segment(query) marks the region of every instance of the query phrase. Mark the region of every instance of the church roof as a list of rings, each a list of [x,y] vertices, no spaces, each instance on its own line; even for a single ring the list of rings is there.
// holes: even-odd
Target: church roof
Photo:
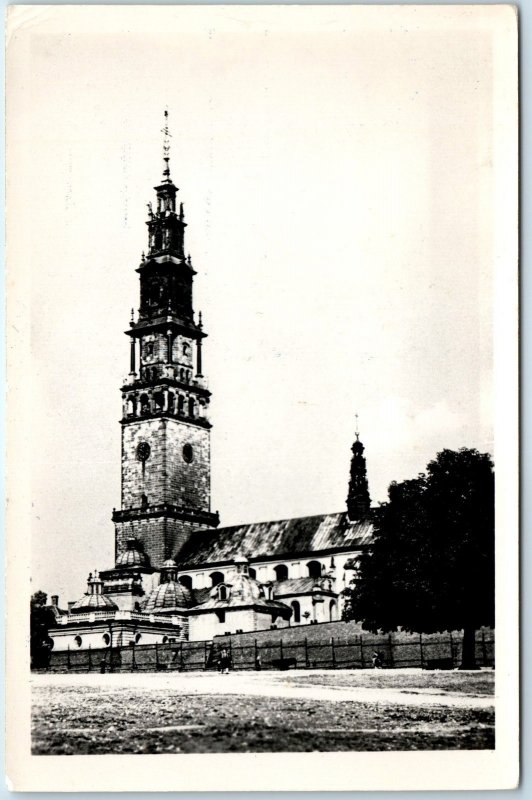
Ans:
[[[329,591],[322,586],[324,579],[309,577],[303,577],[274,582],[274,593],[276,598],[291,596],[295,594],[302,594],[311,593],[316,586],[322,591]]]
[[[322,551],[335,550],[350,550],[368,545],[372,541],[374,525],[371,515],[363,519],[350,521],[346,512],[302,517],[284,520],[254,523],[195,532],[185,544],[179,554],[180,571],[201,565],[233,562],[236,553],[241,553],[251,559],[256,559],[308,555]]]
[[[215,610],[222,610],[238,608],[251,608],[273,610],[288,618],[290,616],[291,610],[285,603],[275,600],[257,597],[244,597],[230,595],[232,596],[224,600],[218,599],[216,596],[201,604],[193,608],[192,612],[198,613],[207,612]]]

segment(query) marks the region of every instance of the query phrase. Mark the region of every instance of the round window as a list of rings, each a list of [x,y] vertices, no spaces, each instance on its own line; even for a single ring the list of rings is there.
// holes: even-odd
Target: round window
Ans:
[[[184,445],[183,450],[183,458],[187,463],[191,463],[193,460],[194,455],[192,446],[188,443]]]

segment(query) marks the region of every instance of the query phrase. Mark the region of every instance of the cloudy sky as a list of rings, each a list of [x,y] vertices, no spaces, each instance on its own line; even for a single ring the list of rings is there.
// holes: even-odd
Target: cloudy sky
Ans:
[[[298,8],[263,18],[241,11],[151,9],[150,18],[93,8],[88,18],[44,11],[21,39],[18,71],[31,73],[31,81],[22,81],[14,114],[19,192],[13,213],[23,219],[24,257],[31,265],[31,370],[28,380],[32,411],[32,587],[59,593],[64,603],[83,594],[88,570],[113,564],[112,508],[120,505],[120,384],[128,370],[127,326],[131,307],[138,308],[138,261],[146,244],[146,206],[161,175],[163,109],[170,108],[171,170],[188,218],[187,243],[196,271],[194,308],[202,310],[208,338],[203,362],[212,392],[212,504],[226,524],[344,510],[356,411],[366,451],[371,498],[376,503],[386,499],[389,482],[414,477],[441,448],[468,446],[493,453],[492,399],[493,143],[493,60],[490,34],[467,11],[452,23],[444,7],[404,17],[400,8],[338,16],[332,9],[297,17]]]

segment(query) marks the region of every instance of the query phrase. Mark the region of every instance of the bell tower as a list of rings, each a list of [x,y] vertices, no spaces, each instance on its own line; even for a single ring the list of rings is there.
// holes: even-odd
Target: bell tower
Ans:
[[[116,559],[126,549],[128,539],[135,537],[140,543],[153,568],[159,569],[166,559],[178,560],[181,547],[198,528],[215,527],[219,524],[218,515],[210,511],[210,424],[208,414],[210,396],[202,368],[202,342],[205,337],[200,312],[196,320],[193,305],[193,278],[195,274],[190,256],[185,257],[184,238],[186,226],[182,202],[176,206],[177,188],[170,178],[168,112],[165,112],[162,183],[156,187],[156,209],[148,203],[148,247],[137,270],[140,280],[140,305],[136,320],[133,310],[127,334],[130,338],[130,373],[123,387],[121,508],[113,512]]]
[[[359,439],[358,422],[358,413],[356,417],[357,422],[355,435],[356,439],[351,448],[353,454],[351,462],[350,476],[347,501],[348,518],[352,521],[358,520],[366,516],[370,509],[370,498],[368,486],[366,467],[366,460],[364,456],[364,446]]]

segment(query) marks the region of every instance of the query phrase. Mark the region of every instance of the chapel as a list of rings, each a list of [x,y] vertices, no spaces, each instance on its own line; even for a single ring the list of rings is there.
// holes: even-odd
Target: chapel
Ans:
[[[207,641],[219,634],[318,624],[341,619],[343,591],[355,575],[359,554],[371,544],[377,511],[370,506],[364,447],[356,430],[345,509],[335,513],[222,527],[218,514],[211,509],[210,457],[210,393],[204,368],[203,345],[207,333],[193,303],[194,265],[185,248],[185,209],[170,175],[168,116],[165,111],[162,181],[155,188],[156,203],[148,203],[148,245],[137,268],[141,297],[137,315],[133,311],[127,334],[130,344],[129,373],[122,387],[122,419],[121,506],[112,513],[115,530],[115,565],[89,574],[87,591],[63,613],[55,595],[56,625],[49,631],[56,650],[188,640]]]

